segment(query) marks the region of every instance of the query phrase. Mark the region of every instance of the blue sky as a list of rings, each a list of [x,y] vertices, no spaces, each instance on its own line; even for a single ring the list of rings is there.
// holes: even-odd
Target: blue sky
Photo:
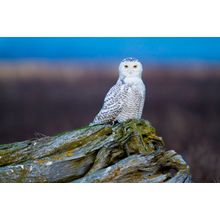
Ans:
[[[76,38],[71,38],[0,38],[0,60],[34,59],[63,60],[67,59],[82,60],[96,59],[100,60],[119,59],[130,56],[138,58],[143,61],[155,61],[160,62],[175,61],[180,62],[191,61],[220,62],[220,38],[143,38],[87,38]]]

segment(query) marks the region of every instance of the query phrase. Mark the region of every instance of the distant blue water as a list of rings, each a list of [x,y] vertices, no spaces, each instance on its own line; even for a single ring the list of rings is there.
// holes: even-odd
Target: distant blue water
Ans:
[[[64,60],[67,59],[86,60],[91,59],[105,60],[114,59],[121,59],[130,56],[138,58],[143,61],[156,61],[160,62],[173,61],[193,61],[220,62],[220,38],[126,38],[91,38],[85,37],[87,38],[0,38],[0,60],[34,59]]]

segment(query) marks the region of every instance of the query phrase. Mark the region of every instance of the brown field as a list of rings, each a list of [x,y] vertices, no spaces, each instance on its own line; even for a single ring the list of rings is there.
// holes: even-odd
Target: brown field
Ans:
[[[33,138],[35,132],[52,135],[62,131],[69,130],[86,125],[91,122],[101,106],[104,97],[109,88],[114,84],[117,78],[117,65],[107,66],[103,65],[99,70],[95,65],[87,64],[43,63],[30,62],[28,63],[0,63],[0,143],[8,143]],[[147,86],[147,98],[144,110],[143,118],[149,120],[156,129],[159,136],[162,136],[168,149],[174,149],[183,156],[186,161],[190,164],[194,182],[220,182],[220,106],[220,66],[213,66],[197,64],[192,64],[188,66],[173,65],[145,65],[144,80]]]

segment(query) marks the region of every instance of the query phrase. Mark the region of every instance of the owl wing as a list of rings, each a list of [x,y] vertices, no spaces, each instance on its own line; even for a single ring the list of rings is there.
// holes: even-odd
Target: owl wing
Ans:
[[[113,121],[118,115],[120,113],[126,98],[128,89],[129,87],[128,85],[121,83],[123,82],[118,81],[108,92],[104,100],[104,103],[100,111],[97,115],[92,123],[93,124],[98,124],[107,123]]]

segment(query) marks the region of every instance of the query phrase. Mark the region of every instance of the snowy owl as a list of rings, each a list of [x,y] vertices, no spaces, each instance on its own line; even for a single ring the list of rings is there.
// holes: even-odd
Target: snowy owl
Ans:
[[[104,103],[100,111],[96,116],[94,120],[90,125],[110,123],[118,122],[120,123],[125,121],[129,119],[140,119],[142,115],[143,108],[145,99],[145,86],[142,80],[142,72],[143,70],[142,65],[137,59],[131,58],[126,58],[120,63],[119,68],[119,77],[117,82],[108,92],[104,100]]]

